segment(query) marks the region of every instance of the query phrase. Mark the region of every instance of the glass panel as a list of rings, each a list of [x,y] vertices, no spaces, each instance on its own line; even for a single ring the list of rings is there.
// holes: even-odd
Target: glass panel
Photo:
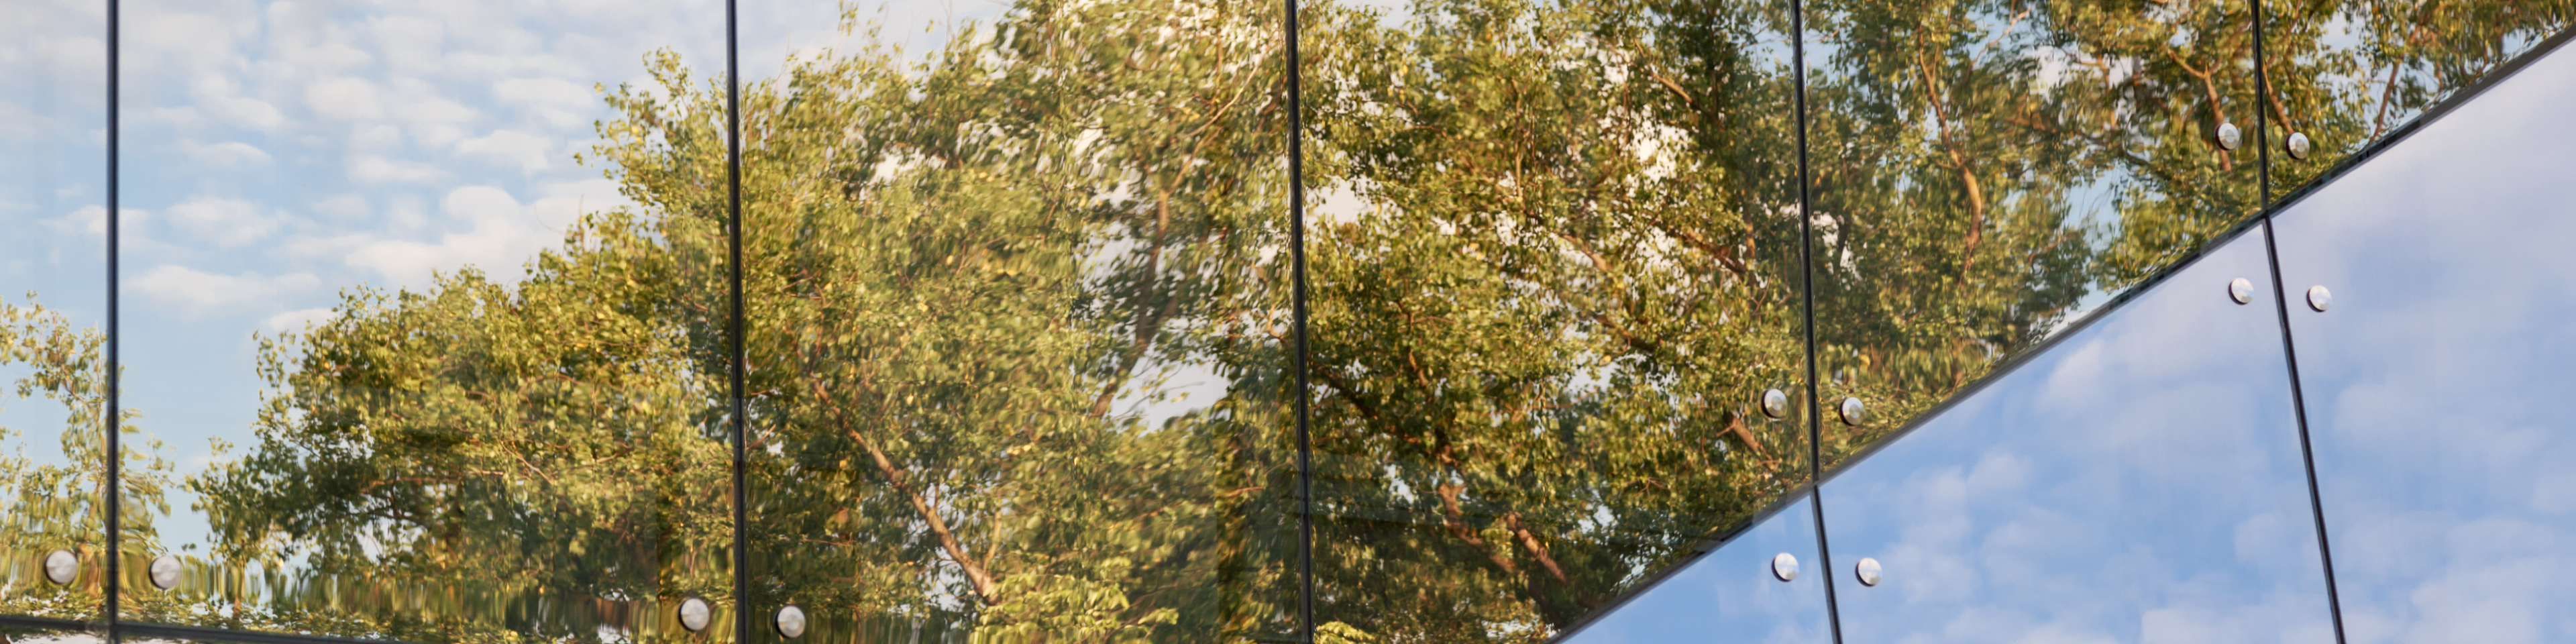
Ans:
[[[1847,397],[1861,401],[1861,423],[1825,422],[1822,449],[1828,467],[1907,423],[2122,290],[2180,261],[2253,212],[2258,202],[2252,114],[2251,2],[2036,3],[2007,0],[1923,4],[1869,0],[1823,0],[1808,4],[1809,116],[1820,400],[1830,413]],[[2239,129],[2239,147],[2231,152],[2219,139],[2230,127]]]
[[[1822,484],[1829,551],[1840,566],[1873,557],[1882,564],[1882,583],[1865,587],[1837,569],[1838,613],[1845,642],[1972,642],[2025,641],[2152,642],[2196,641],[2335,642],[2332,623],[2261,233],[2250,230],[2097,319],[2079,328]],[[2248,305],[2231,300],[2230,279],[2248,279]]]
[[[2475,0],[2455,1],[2393,0],[2306,0],[2294,2],[2266,2],[2265,44],[2271,91],[2262,103],[2270,125],[2272,194],[2278,198],[2319,177],[2344,159],[2470,86],[2490,72],[2576,22],[2576,3],[2565,0]]]
[[[123,620],[411,640],[652,641],[682,635],[674,607],[693,594],[730,605],[726,359],[722,104],[698,70],[721,69],[723,3],[710,0],[608,3],[453,2],[327,3],[135,0],[123,4],[123,202],[134,210],[120,238],[126,402],[141,433],[129,451]]]
[[[1823,579],[1830,574],[1818,556],[1812,501],[1802,498],[1721,543],[1717,548],[1642,589],[1636,596],[1562,640],[1568,644],[1659,644],[1675,642],[1759,642],[1767,644],[1824,643],[1832,641]],[[1786,582],[1778,578],[1778,570],[1795,571]],[[1777,557],[1789,554],[1786,567]]]
[[[0,232],[0,327],[0,614],[88,620],[100,617],[105,561],[105,448],[103,432],[106,298],[106,24],[103,3],[72,0],[8,0],[0,3]],[[69,585],[50,581],[43,562],[54,550],[70,553],[76,565]]]
[[[746,6],[744,195],[751,443],[752,610],[767,638],[774,615],[791,604],[805,613],[807,639],[834,642],[1287,640],[1296,634],[1295,430],[1286,350],[1291,332],[1285,43],[1278,3],[1145,0],[1032,1],[1002,4],[882,2]]]
[[[2576,124],[2565,117],[2576,96],[2576,49],[2561,48],[2364,162],[2277,215],[2282,276],[2291,293],[2290,316],[2344,620],[2352,642],[2576,641],[2566,607],[2575,605],[2576,525],[2575,415],[2576,345],[2568,342],[2568,321],[2576,317],[2576,263],[2565,250],[2576,228],[2576,185],[2567,180],[2567,168],[2576,167]],[[2328,289],[2330,309],[2316,312],[2300,295],[2313,286]]]
[[[1401,6],[1310,3],[1302,20],[1309,230],[1317,626],[1320,638],[1456,642],[1541,640],[1585,619],[1809,479],[1805,429],[1761,410],[1765,390],[1780,390],[1778,416],[1797,419],[1805,396],[1788,3],[1765,0],[1683,3],[1601,0],[1530,2],[1424,0]]]

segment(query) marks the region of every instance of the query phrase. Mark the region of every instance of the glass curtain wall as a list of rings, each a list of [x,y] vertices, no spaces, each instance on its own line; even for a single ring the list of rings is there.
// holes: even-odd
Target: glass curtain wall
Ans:
[[[1294,342],[1286,44],[1281,3],[1222,0],[1027,1],[949,6],[904,2],[761,4],[744,10],[743,277],[749,353],[751,612],[763,621],[753,637],[846,642],[989,641],[1285,641],[1297,638],[1296,434],[1289,355]]]
[[[1312,415],[1315,630],[1317,641],[1539,641],[1568,630],[1809,480],[1808,441],[1799,417],[1805,379],[1789,3],[1783,2],[1429,0],[1409,3],[1307,2],[1300,7],[1311,350],[1305,372]]]
[[[2113,7],[2091,3],[1966,0],[1928,4],[1866,0],[1820,0],[1806,4],[1811,195],[1822,450],[1828,468],[1887,436],[2120,292],[2193,254],[2257,210],[2257,156],[2253,152],[2253,25],[2250,3],[2198,0]]]
[[[2342,161],[2389,136],[2435,107],[2576,22],[2576,3],[2565,0],[2476,0],[2461,2],[2426,2],[2375,0],[2270,0],[2262,2],[2268,89],[2258,105],[2268,119],[2271,195],[2279,199],[2328,174]]]
[[[459,2],[367,4],[129,0],[121,4],[124,222],[119,236],[126,454],[120,621],[420,641],[535,639],[583,641],[726,640],[731,599],[726,337],[725,105],[707,89],[722,80],[722,4],[708,0],[609,3]]]
[[[2567,366],[2576,356],[2565,331],[2576,311],[2576,269],[2562,243],[2576,233],[2576,191],[2565,178],[2576,162],[2576,125],[2564,116],[2576,93],[2576,50],[2562,46],[2286,206],[2277,216],[2281,273],[2316,460],[2316,474],[2349,641],[2565,641],[2576,636],[2565,607],[2576,602],[2576,582],[2556,572],[2576,568],[2576,476],[2564,464],[2576,456]]]
[[[410,640],[1251,641],[1637,641],[1718,631],[1778,641],[2007,638],[2564,639],[2552,547],[2570,543],[2548,373],[2558,313],[2554,173],[2569,54],[2533,62],[2576,18],[2567,2],[2075,2],[1790,0],[1022,0],[973,4],[814,0],[732,9],[720,1],[321,4],[223,0],[101,2],[0,2],[0,370],[0,609],[13,637],[62,638],[102,619],[197,639],[261,632]],[[2282,197],[2277,283],[2258,209]],[[2302,422],[2314,434],[2315,490],[2303,479]],[[2330,542],[2342,622],[2325,593]]]
[[[107,245],[107,24],[104,8],[95,2],[16,0],[0,4],[0,231],[0,339],[0,614],[86,621],[101,618],[107,545],[106,517],[107,299],[104,268]]]

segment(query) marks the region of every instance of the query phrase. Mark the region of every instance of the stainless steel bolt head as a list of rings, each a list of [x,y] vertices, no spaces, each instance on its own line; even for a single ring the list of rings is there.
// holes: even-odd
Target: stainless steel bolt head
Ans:
[[[2312,309],[2319,312],[2326,312],[2332,304],[2332,296],[2329,290],[2323,284],[2310,287],[2306,294],[2306,300]]]
[[[2228,292],[2231,299],[2238,304],[2249,304],[2252,299],[2254,291],[2253,284],[2247,278],[2235,278],[2228,284]]]
[[[702,632],[712,624],[713,610],[711,604],[701,597],[691,596],[682,601],[675,610],[675,615],[681,626],[690,632]]]
[[[1762,413],[1769,418],[1776,420],[1786,418],[1790,412],[1790,401],[1788,395],[1781,390],[1776,388],[1767,390],[1762,394],[1759,402]]]
[[[1799,575],[1799,563],[1793,555],[1784,552],[1776,555],[1772,560],[1770,566],[1773,576],[1779,580],[1785,582],[1794,580]]]
[[[1855,565],[1855,577],[1862,585],[1873,587],[1879,584],[1882,578],[1882,566],[1875,558],[1864,557]]]
[[[48,552],[42,561],[42,568],[46,578],[56,584],[69,584],[78,576],[80,564],[78,557],[69,550],[59,549]]]
[[[178,587],[184,567],[182,563],[176,556],[165,555],[155,559],[150,563],[147,571],[149,580],[159,590],[170,590]]]
[[[2221,123],[2217,129],[2215,140],[2222,149],[2231,151],[2239,148],[2242,141],[2241,131],[2231,123]]]
[[[2294,159],[2303,160],[2307,159],[2311,151],[2311,141],[2304,133],[2294,132],[2287,137],[2284,145],[2287,153]]]
[[[1866,409],[1864,403],[1855,397],[1846,397],[1839,403],[1837,411],[1842,422],[1847,425],[1854,426],[1860,426],[1866,422]]]
[[[804,611],[799,607],[791,604],[780,608],[774,620],[774,625],[778,634],[783,638],[792,639],[799,637],[805,632],[807,625],[807,617]]]

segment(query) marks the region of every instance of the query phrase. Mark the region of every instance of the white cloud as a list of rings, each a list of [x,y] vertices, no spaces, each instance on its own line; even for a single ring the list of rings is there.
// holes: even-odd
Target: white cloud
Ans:
[[[181,142],[182,152],[200,166],[227,169],[241,169],[267,164],[271,159],[270,155],[257,147],[242,142],[227,142],[209,145],[198,144],[191,142]]]
[[[346,261],[351,266],[370,269],[398,284],[409,287],[428,285],[432,272],[451,271],[471,265],[500,280],[516,276],[515,269],[539,251],[560,241],[561,233],[543,224],[531,209],[498,187],[475,186],[450,191],[441,204],[449,219],[469,222],[470,228],[464,232],[445,234],[436,244],[407,240],[387,240],[366,244],[348,255]]]
[[[347,166],[350,179],[363,183],[427,183],[443,178],[448,174],[439,168],[421,162],[401,160],[375,155],[361,155],[351,160]]]
[[[313,202],[310,209],[314,212],[337,220],[356,221],[363,220],[371,214],[371,209],[365,195],[351,193],[333,196]]]
[[[290,218],[282,214],[263,215],[259,204],[245,200],[199,195],[168,208],[167,215],[172,224],[192,239],[210,241],[220,247],[234,247],[266,237]]]
[[[254,272],[232,275],[209,273],[178,265],[161,265],[129,280],[132,289],[154,303],[179,309],[186,315],[195,316],[219,310],[259,304],[281,296],[302,292],[319,286],[320,280],[310,273],[293,273],[271,277]]]
[[[301,331],[308,327],[327,321],[335,316],[334,312],[327,308],[313,308],[285,312],[268,317],[261,323],[262,327],[272,332],[286,332]]]
[[[335,78],[314,83],[305,89],[305,99],[308,107],[320,116],[341,120],[380,119],[384,113],[378,88],[369,81],[353,78]]]
[[[47,221],[47,225],[60,232],[85,234],[94,238],[104,239],[106,232],[105,208],[101,206],[86,206],[64,216]],[[147,212],[134,209],[122,209],[122,223],[125,228],[131,229],[148,219]]]
[[[500,130],[478,138],[466,140],[456,147],[460,155],[495,162],[531,172],[549,167],[552,144],[550,139],[534,134],[513,130]]]

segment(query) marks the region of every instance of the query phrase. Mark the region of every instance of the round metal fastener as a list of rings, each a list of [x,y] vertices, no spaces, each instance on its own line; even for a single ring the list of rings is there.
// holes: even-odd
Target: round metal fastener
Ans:
[[[1860,426],[1866,422],[1866,407],[1858,398],[1846,397],[1838,405],[1837,411],[1842,422],[1851,426]]]
[[[2239,304],[2249,304],[2253,296],[2254,290],[2253,284],[2247,278],[2235,278],[2228,285],[2228,294],[2233,301]]]
[[[675,614],[681,626],[690,632],[702,632],[711,625],[713,614],[712,605],[702,597],[692,595],[686,598],[676,607]]]
[[[69,550],[58,549],[49,552],[42,561],[42,568],[46,578],[56,584],[69,584],[75,579],[79,571],[80,562],[77,556]]]
[[[1880,583],[1882,578],[1882,566],[1875,558],[1864,557],[1855,565],[1855,577],[1862,585],[1874,587]]]
[[[2231,123],[2222,123],[2218,126],[2215,139],[2218,145],[2225,150],[2234,150],[2241,146],[2242,138],[2241,131]]]
[[[183,564],[176,556],[165,555],[155,559],[150,563],[147,571],[149,580],[157,589],[170,590],[176,588],[180,582],[183,570]]]
[[[1788,396],[1782,389],[1767,389],[1760,397],[1759,404],[1762,413],[1769,418],[1776,420],[1786,418],[1790,412],[1790,401]]]
[[[2332,296],[2329,290],[2323,284],[2310,287],[2306,294],[2306,300],[2312,309],[2319,312],[2327,311],[2332,303]]]
[[[778,635],[783,638],[790,639],[798,638],[805,632],[807,625],[807,617],[804,611],[799,607],[791,604],[780,608],[774,620],[774,626]]]
[[[1784,552],[1776,555],[1771,561],[1770,568],[1774,577],[1781,581],[1785,582],[1794,580],[1799,575],[1799,563],[1793,555]]]
[[[2307,159],[2311,151],[2311,141],[2304,133],[2294,132],[2287,137],[2284,144],[2286,152],[2294,159],[2303,160]]]

